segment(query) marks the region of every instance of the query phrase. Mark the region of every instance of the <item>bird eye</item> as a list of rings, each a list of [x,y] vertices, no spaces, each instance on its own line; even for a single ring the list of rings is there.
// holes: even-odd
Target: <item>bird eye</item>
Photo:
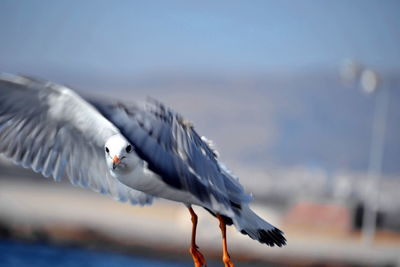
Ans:
[[[105,150],[108,154],[109,153],[109,149],[106,147],[105,146]]]
[[[129,153],[132,151],[132,146],[130,145],[129,144],[126,148],[126,152]]]

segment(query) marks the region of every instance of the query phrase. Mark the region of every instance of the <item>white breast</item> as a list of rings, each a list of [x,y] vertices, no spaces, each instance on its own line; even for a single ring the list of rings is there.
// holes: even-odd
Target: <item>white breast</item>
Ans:
[[[138,159],[136,166],[133,171],[127,174],[119,174],[116,172],[112,172],[112,175],[116,178],[122,183],[132,188],[146,193],[154,196],[188,204],[202,205],[200,201],[187,191],[179,190],[176,189],[163,182],[161,178],[156,174],[147,168],[147,163],[140,159]]]

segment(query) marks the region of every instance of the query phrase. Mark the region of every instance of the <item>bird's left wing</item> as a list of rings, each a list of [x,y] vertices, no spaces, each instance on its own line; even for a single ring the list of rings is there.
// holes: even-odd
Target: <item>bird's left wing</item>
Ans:
[[[31,168],[47,177],[52,175],[56,181],[66,176],[75,185],[87,187],[104,194],[109,194],[114,198],[120,201],[129,201],[133,204],[148,204],[152,202],[152,197],[142,192],[134,190],[124,185],[110,175],[105,161],[104,144],[109,137],[120,131],[88,103],[72,91],[65,87],[53,83],[40,81],[24,77],[5,74],[0,74],[0,151],[16,163],[26,168]]]
[[[191,124],[185,120],[181,116],[155,100],[150,100],[144,103],[128,106],[120,103],[112,104],[93,101],[92,104],[109,120],[120,129],[121,133],[134,145],[136,153],[147,162],[149,169],[158,174],[166,184],[177,189],[188,191],[204,203],[218,203],[226,208],[239,207],[242,203],[250,201],[251,196],[245,193],[243,188],[235,177],[228,172],[217,160],[217,155],[197,133]]]

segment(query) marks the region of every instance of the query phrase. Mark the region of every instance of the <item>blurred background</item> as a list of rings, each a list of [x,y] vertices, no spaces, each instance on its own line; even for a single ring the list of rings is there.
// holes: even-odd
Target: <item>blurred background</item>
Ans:
[[[288,244],[285,248],[268,248],[230,229],[228,236],[231,254],[238,266],[400,266],[400,110],[398,103],[400,99],[400,1],[395,1],[204,1],[27,1],[2,0],[0,4],[0,71],[46,79],[69,86],[83,95],[134,101],[150,96],[165,103],[194,123],[198,132],[214,141],[223,161],[238,177],[247,190],[255,195],[254,209],[286,233]],[[191,227],[190,215],[183,205],[158,199],[151,207],[136,207],[116,202],[110,198],[71,186],[67,182],[57,183],[15,166],[2,156],[0,163],[0,266],[162,266],[190,266],[192,261],[188,251]],[[198,207],[199,216],[198,243],[210,266],[222,266],[218,221]]]

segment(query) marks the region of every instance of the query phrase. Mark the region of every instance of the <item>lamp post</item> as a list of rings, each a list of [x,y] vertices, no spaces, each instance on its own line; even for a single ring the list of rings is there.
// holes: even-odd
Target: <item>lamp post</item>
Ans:
[[[375,100],[374,114],[372,128],[372,136],[368,168],[367,181],[367,188],[365,198],[365,208],[363,220],[363,243],[366,245],[372,245],[375,236],[376,230],[377,215],[380,197],[380,183],[384,151],[384,146],[386,131],[387,116],[389,100],[389,91],[383,83],[378,87],[379,80],[377,74],[370,70],[364,70],[361,75],[361,83],[363,90],[367,93],[376,95]]]
[[[368,167],[366,186],[364,197],[364,209],[362,229],[362,240],[364,245],[372,245],[375,236],[376,230],[377,215],[380,197],[380,183],[384,150],[384,146],[386,130],[387,115],[389,102],[389,91],[387,87],[379,77],[377,73],[369,69],[361,67],[361,66],[353,61],[346,61],[341,71],[341,75],[344,80],[353,83],[358,79],[362,90],[366,93],[375,95],[375,102],[372,126],[372,135]],[[348,77],[352,78],[352,81],[348,79]],[[342,75],[345,74],[347,69],[347,75]]]

